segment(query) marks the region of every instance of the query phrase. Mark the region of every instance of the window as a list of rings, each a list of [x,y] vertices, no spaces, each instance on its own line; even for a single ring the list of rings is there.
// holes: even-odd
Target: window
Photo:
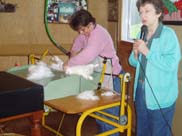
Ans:
[[[123,0],[122,3],[122,22],[121,33],[122,31],[121,35],[121,39],[125,41],[129,41],[132,42],[134,38],[135,40],[137,36],[137,35],[140,30],[141,24],[139,15],[136,5],[136,0]]]

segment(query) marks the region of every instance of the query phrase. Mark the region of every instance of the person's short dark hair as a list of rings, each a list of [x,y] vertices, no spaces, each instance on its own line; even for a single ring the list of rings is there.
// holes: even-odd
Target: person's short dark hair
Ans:
[[[92,22],[94,25],[96,22],[95,18],[91,15],[91,13],[86,10],[81,9],[81,10],[78,11],[73,14],[69,20],[69,24],[72,29],[78,31],[79,27],[82,26],[86,26],[90,23]]]
[[[161,15],[159,18],[160,23],[161,22],[163,18],[163,11],[164,5],[162,0],[137,0],[136,5],[138,9],[139,12],[140,8],[140,7],[145,5],[146,4],[152,4],[154,7],[156,11],[156,15],[157,14],[161,13]]]

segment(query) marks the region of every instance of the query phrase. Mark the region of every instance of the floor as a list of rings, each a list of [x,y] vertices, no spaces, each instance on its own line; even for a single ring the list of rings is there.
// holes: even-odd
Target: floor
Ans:
[[[3,131],[3,133],[16,133],[21,134],[25,136],[30,136],[31,122],[32,121],[28,118],[21,118],[23,119],[19,119],[7,122],[1,123],[0,126],[2,128],[1,131]],[[66,115],[61,129],[61,133],[65,136],[75,136],[75,129],[76,123],[79,117],[79,115]],[[82,136],[94,136],[97,132],[97,126],[94,118],[88,117],[84,123],[83,126]],[[54,128],[57,129],[59,125],[60,118],[62,117],[62,113],[58,112],[51,112],[47,118],[46,117],[47,124],[48,124]],[[41,126],[43,136],[55,136],[55,134],[54,134],[48,130],[42,127]],[[1,132],[0,136],[3,136],[2,132]],[[120,136],[124,136],[127,134],[123,134]],[[12,135],[10,136],[14,136],[16,135]]]

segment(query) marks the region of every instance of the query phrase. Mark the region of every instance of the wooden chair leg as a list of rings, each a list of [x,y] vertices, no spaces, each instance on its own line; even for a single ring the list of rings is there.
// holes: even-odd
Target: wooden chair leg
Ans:
[[[34,136],[41,136],[41,127],[40,127],[42,115],[43,115],[43,111],[39,112],[41,111],[33,113],[32,118],[33,125],[31,131],[31,135]]]

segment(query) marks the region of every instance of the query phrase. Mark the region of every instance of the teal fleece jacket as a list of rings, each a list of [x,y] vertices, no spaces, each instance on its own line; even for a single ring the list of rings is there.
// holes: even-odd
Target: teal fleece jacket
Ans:
[[[148,80],[148,82],[145,77],[145,88],[146,100],[147,108],[152,110],[168,107],[175,103],[176,100],[178,95],[178,67],[181,56],[179,42],[175,33],[174,30],[169,27],[165,26],[162,25],[162,29],[160,34],[159,37],[155,37],[152,41],[151,47],[149,52],[146,57],[147,59],[146,69],[146,73],[145,74]],[[133,51],[132,51],[129,58],[129,63],[134,67],[136,67],[135,79],[134,84],[134,99],[135,101],[135,97],[136,89],[138,81],[140,65],[139,60],[135,59]],[[141,55],[140,53],[139,57],[140,63],[141,61]],[[155,94],[156,100],[154,97]],[[150,87],[151,85],[152,89]]]

